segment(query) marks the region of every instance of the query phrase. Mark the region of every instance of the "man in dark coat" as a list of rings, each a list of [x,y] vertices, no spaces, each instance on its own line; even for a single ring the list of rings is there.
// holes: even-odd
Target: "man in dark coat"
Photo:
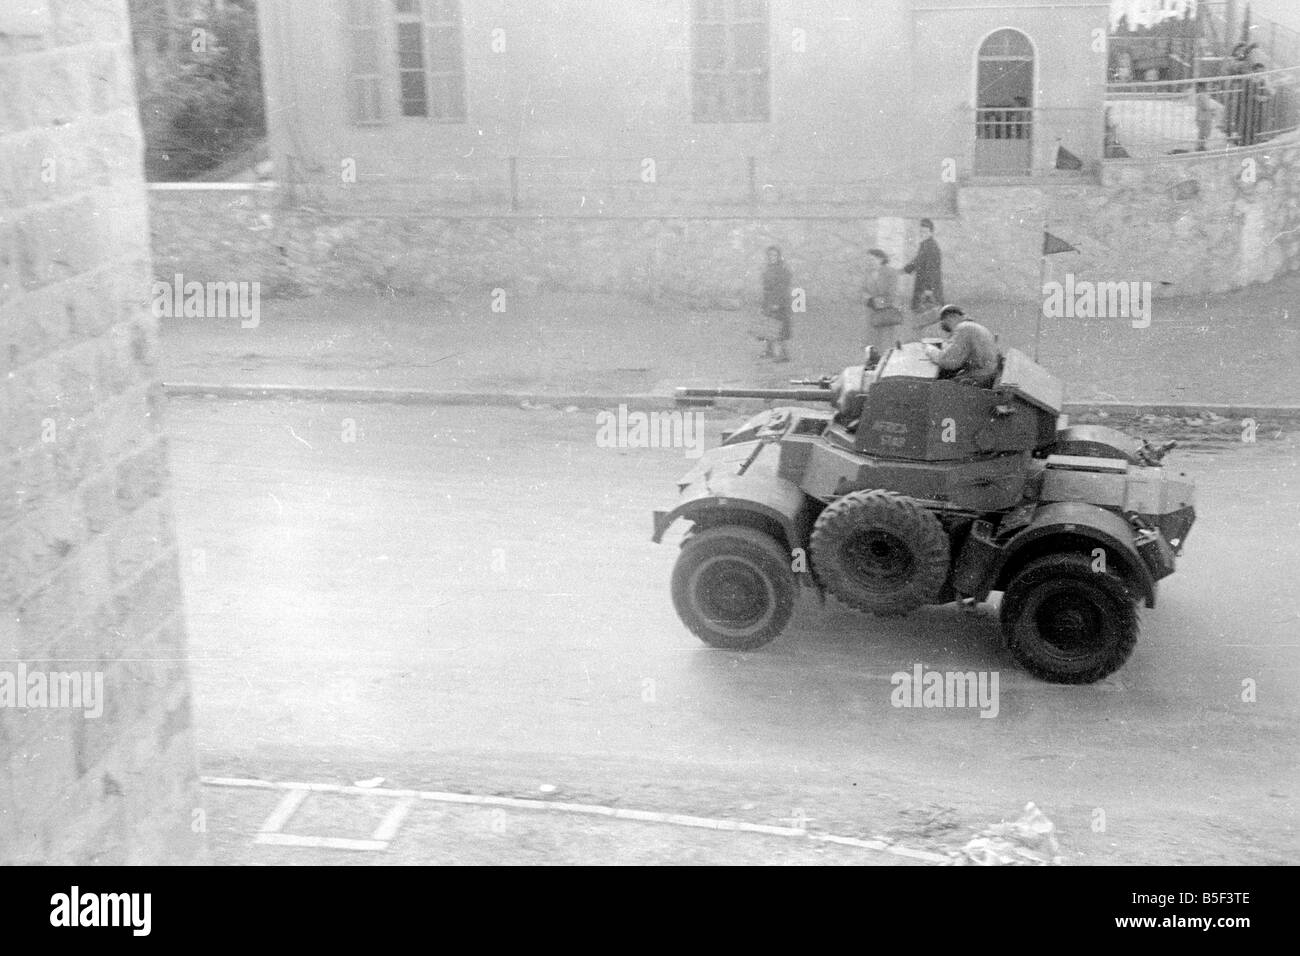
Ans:
[[[1240,137],[1240,145],[1245,146],[1255,145],[1268,137],[1265,128],[1265,118],[1268,101],[1271,91],[1264,75],[1264,65],[1256,62],[1242,78],[1238,106],[1238,130]]]
[[[771,357],[777,363],[789,362],[787,342],[791,339],[792,283],[792,271],[784,261],[780,249],[774,245],[767,249],[767,265],[762,276],[762,312],[773,325],[771,331],[760,337],[765,343],[764,357]]]
[[[915,275],[911,306],[913,313],[920,313],[939,304],[944,302],[941,268],[941,252],[933,237],[934,225],[930,219],[922,219],[921,224],[922,240],[915,258],[903,268],[903,272]]]

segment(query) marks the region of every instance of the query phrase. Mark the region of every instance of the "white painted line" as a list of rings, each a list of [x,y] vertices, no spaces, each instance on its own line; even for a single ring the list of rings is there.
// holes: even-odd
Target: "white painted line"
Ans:
[[[289,820],[308,796],[308,790],[289,790],[260,828],[259,833],[268,835],[280,833]]]
[[[898,846],[880,841],[837,836],[829,834],[815,833],[808,833],[809,838],[824,842],[876,850],[910,858],[936,863],[951,863],[950,857],[928,851]]]
[[[719,831],[752,833],[769,836],[800,837],[823,842],[871,850],[933,863],[949,863],[949,857],[928,851],[898,846],[881,841],[839,836],[795,827],[787,827],[724,819],[595,805],[497,796],[400,789],[373,788],[300,782],[276,782],[236,778],[202,777],[201,782],[207,786],[283,790],[289,792],[258,835],[258,842],[300,846],[316,846],[349,849],[385,849],[417,800],[475,806],[507,807],[535,811],[542,810]],[[289,816],[310,792],[395,798],[402,800],[380,824],[372,840],[343,840],[320,837],[293,837],[266,829],[291,797],[297,794],[297,801],[289,811]],[[295,839],[327,842],[295,843]],[[276,836],[275,840],[262,840],[263,836]]]
[[[884,852],[933,863],[950,864],[954,861],[949,857],[931,852],[912,848],[891,846]]]
[[[280,789],[274,782],[257,779],[239,778],[201,777],[201,782],[206,785],[224,787],[241,787],[257,789]]]
[[[414,798],[403,798],[392,807],[372,835],[371,839],[375,841],[381,841],[386,845],[395,837],[403,821],[417,802]]]
[[[838,836],[829,834],[809,833],[810,838],[829,843],[883,851],[889,849],[891,845],[880,841]]]
[[[334,837],[302,836],[279,833],[259,833],[254,841],[260,844],[309,848],[363,851],[385,851],[389,842],[384,841],[338,838]]]

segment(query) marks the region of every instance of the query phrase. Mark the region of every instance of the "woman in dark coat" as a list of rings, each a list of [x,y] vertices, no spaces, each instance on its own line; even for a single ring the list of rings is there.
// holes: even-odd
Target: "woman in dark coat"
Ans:
[[[920,313],[946,301],[943,294],[941,252],[933,237],[934,231],[933,221],[924,218],[920,223],[923,237],[915,258],[903,268],[903,272],[915,275],[911,306],[913,313]]]
[[[762,313],[773,323],[774,329],[759,338],[765,342],[765,350],[762,357],[771,357],[777,362],[789,362],[787,342],[791,339],[791,312],[792,272],[783,259],[780,249],[774,245],[767,249],[767,262],[762,279]]]

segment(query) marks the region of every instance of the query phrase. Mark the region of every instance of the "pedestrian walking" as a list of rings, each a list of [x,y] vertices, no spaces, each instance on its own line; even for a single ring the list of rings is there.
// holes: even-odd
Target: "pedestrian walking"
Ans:
[[[862,293],[868,320],[868,343],[880,356],[897,341],[904,319],[898,300],[899,273],[889,263],[889,256],[881,249],[873,248],[868,251],[867,270],[862,289]]]
[[[792,272],[784,260],[781,250],[776,245],[767,248],[767,264],[762,275],[762,313],[768,325],[758,333],[758,338],[766,344],[762,358],[771,358],[778,363],[789,362],[788,344],[792,336],[791,320]]]
[[[922,239],[916,255],[904,268],[904,272],[914,276],[914,281],[911,305],[912,312],[919,314],[944,302],[942,279],[942,258],[940,249],[934,238],[934,223],[928,218],[920,221]]]

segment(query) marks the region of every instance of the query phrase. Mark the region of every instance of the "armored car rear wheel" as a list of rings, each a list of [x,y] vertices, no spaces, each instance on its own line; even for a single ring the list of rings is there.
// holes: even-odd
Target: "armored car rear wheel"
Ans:
[[[1108,572],[1094,570],[1087,556],[1077,554],[1053,554],[1032,561],[1013,578],[1002,600],[1001,621],[1010,649],[1022,667],[1043,679],[1059,683],[1092,683],[1120,669],[1132,652],[1139,632],[1139,619],[1135,600],[1122,580]]]
[[[950,548],[947,535],[936,517],[911,498],[891,492],[872,490],[847,494],[821,512],[811,538],[812,564],[822,584],[838,599],[858,610],[888,617],[905,614],[935,599],[947,578],[950,561]]]
[[[744,526],[718,526],[692,534],[683,545],[672,574],[672,598],[679,617],[694,634],[709,645],[732,650],[752,650],[775,640],[789,622],[795,607],[797,588],[788,553],[778,542],[765,533]]]

